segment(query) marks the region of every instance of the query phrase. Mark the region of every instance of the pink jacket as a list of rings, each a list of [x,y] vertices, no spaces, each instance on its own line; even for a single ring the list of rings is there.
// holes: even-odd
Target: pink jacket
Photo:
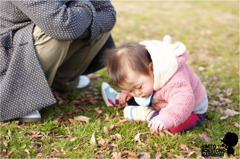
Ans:
[[[191,68],[185,63],[188,57],[184,43],[179,42],[172,44],[170,36],[166,35],[163,39],[163,41],[153,40],[140,42],[140,44],[144,45],[148,51],[151,57],[153,64],[154,83],[153,88],[155,91],[152,104],[155,109],[159,111],[159,115],[154,117],[159,120],[165,125],[165,129],[176,127],[187,119],[193,111],[196,106],[196,110],[201,109],[201,110],[196,112],[205,112],[207,109],[207,105],[204,105],[200,104],[203,100],[206,94],[205,87],[201,83],[200,79],[194,74]]]
[[[193,72],[191,68],[185,63],[188,56],[187,51],[182,55],[177,57],[178,69],[173,75],[163,86],[163,87],[156,91],[153,98],[153,105],[156,110],[160,111],[158,116],[154,117],[163,122],[166,129],[173,128],[171,127],[176,127],[180,124],[184,122],[190,115],[195,107],[203,100],[206,94],[205,87],[201,83],[200,79]]]

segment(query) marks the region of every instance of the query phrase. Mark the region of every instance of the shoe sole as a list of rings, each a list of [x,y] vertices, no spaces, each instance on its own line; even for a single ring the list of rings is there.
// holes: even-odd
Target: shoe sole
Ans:
[[[103,82],[101,87],[101,91],[103,98],[103,99],[105,103],[108,107],[112,107],[113,105],[109,103],[107,98],[104,92],[103,86],[104,84],[107,85],[109,85],[105,82]]]
[[[28,123],[31,122],[40,122],[41,120],[41,118],[23,118],[19,119],[19,121]]]

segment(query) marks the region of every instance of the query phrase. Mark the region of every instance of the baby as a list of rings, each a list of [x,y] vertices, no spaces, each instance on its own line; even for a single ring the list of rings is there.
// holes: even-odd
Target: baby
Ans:
[[[105,103],[109,106],[117,105],[119,102],[124,105],[128,102],[129,103],[133,97],[137,104],[135,105],[127,105],[124,109],[124,117],[133,120],[149,121],[148,125],[152,131],[157,132],[167,130],[173,133],[178,132],[182,132],[190,129],[202,122],[206,115],[208,105],[208,101],[206,91],[199,78],[193,72],[191,68],[185,63],[188,56],[185,45],[180,42],[173,44],[171,42],[171,37],[167,35],[164,37],[163,41],[144,41],[140,43],[127,43],[117,48],[110,49],[108,55],[105,59],[105,63],[109,76],[111,84],[118,86],[124,90],[120,93],[118,93],[110,87],[110,85],[104,82],[102,85],[102,93]]]

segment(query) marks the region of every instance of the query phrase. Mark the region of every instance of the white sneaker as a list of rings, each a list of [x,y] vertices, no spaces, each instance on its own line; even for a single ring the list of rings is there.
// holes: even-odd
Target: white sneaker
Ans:
[[[118,95],[117,91],[116,91],[112,88],[111,87],[108,83],[104,82],[103,82],[101,87],[101,91],[102,93],[103,99],[106,105],[109,107],[115,106],[119,104]]]
[[[25,122],[36,122],[41,121],[41,115],[37,109],[36,111],[34,111],[30,113],[29,114],[24,116],[19,119],[20,121]]]
[[[79,82],[77,86],[77,88],[82,88],[87,87],[90,83],[90,79],[86,76],[80,76],[79,78]]]

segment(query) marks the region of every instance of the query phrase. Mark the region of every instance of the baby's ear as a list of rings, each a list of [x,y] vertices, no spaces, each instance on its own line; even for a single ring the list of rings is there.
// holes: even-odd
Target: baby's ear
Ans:
[[[173,43],[172,50],[173,48],[173,53],[177,56],[183,55],[185,53],[186,49],[185,45],[183,43],[179,42],[178,42],[174,44]]]

